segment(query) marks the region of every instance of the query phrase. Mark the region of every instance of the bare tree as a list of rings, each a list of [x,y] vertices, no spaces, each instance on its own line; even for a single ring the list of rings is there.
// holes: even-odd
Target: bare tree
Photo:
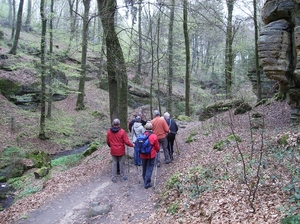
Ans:
[[[31,22],[32,6],[32,1],[30,0],[28,0],[27,5],[27,14],[25,24],[25,29],[28,33],[32,28],[31,27]]]
[[[54,0],[51,0],[50,7],[50,14],[49,29],[50,27],[49,36],[50,34],[49,43],[49,51],[51,60],[53,60],[53,25],[54,7]],[[52,74],[54,70],[51,67],[49,75],[49,85],[48,100],[48,104],[47,117],[50,118],[51,118],[52,108],[52,93],[53,95],[52,87],[53,79]]]
[[[190,116],[190,105],[189,107],[190,101],[190,46],[189,42],[190,42],[189,38],[188,27],[187,23],[188,23],[187,15],[188,17],[187,8],[187,4],[188,4],[187,0],[184,0],[183,3],[183,29],[185,42],[186,58],[186,76],[185,81],[186,79],[185,98],[185,112],[186,116]]]
[[[258,46],[258,28],[259,30],[257,19],[257,1],[255,0],[253,0],[253,4],[254,16],[253,20],[254,20],[255,38],[255,65],[256,69],[257,85],[257,94],[258,100],[261,100],[262,98],[262,92],[261,81],[260,70],[259,63]]]
[[[41,93],[41,110],[40,125],[39,138],[44,140],[47,139],[45,135],[45,103],[46,87],[45,78],[46,74],[45,57],[46,37],[46,33],[47,21],[44,10],[46,10],[44,8],[45,0],[41,0],[40,7],[40,13],[42,22],[42,26],[41,45],[41,86],[42,84]]]
[[[173,59],[173,36],[174,20],[175,2],[175,0],[171,0],[170,18],[169,25],[168,45],[168,58],[169,56],[168,65],[168,93],[167,106],[167,110],[172,113],[172,92],[173,72],[173,68],[174,64]]]
[[[88,39],[89,21],[89,16],[90,4],[91,0],[83,0],[84,6],[83,26],[82,31],[82,45],[81,64],[81,72],[80,76],[78,93],[76,105],[76,110],[80,110],[84,109],[84,99],[86,70],[87,51],[88,43]]]
[[[23,8],[24,0],[20,0],[18,12],[17,18],[16,31],[14,38],[13,44],[12,47],[9,52],[10,54],[14,54],[15,55],[17,51],[18,43],[20,35],[22,24],[22,18]]]
[[[233,43],[233,27],[232,25],[233,11],[235,0],[226,0],[228,14],[226,30],[226,38],[225,57],[225,73],[226,93],[226,98],[229,99],[233,96],[231,92],[232,88],[232,82],[233,62],[233,51],[232,47]]]

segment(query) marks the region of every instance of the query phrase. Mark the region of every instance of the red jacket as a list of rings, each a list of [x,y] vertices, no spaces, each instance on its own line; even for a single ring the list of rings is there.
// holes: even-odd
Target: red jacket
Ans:
[[[149,159],[157,157],[156,156],[156,152],[157,154],[160,150],[160,146],[158,140],[157,135],[156,135],[152,133],[148,138],[152,146],[152,147],[151,151],[149,155],[140,154],[140,158],[145,159]],[[149,132],[147,129],[144,134],[147,135]]]
[[[106,140],[107,144],[110,148],[110,152],[112,156],[121,156],[125,154],[125,144],[128,146],[133,147],[133,143],[130,142],[128,137],[124,129],[122,129],[119,127],[112,127],[107,131]]]

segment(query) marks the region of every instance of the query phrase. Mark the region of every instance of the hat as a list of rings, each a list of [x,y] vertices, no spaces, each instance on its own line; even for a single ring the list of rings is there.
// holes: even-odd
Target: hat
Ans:
[[[147,122],[145,126],[145,129],[148,130],[152,130],[152,123],[151,122]]]
[[[141,122],[141,117],[140,116],[136,116],[135,121],[139,122],[140,120]]]
[[[116,119],[113,120],[112,124],[113,126],[117,126],[120,125],[120,120],[116,118]]]
[[[160,112],[158,110],[154,110],[153,114],[156,116],[160,115]]]

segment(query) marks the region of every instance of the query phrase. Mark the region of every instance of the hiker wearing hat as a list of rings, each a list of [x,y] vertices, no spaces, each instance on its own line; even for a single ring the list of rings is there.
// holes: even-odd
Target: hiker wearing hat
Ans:
[[[160,148],[157,136],[156,135],[152,133],[152,124],[149,122],[147,122],[145,126],[145,130],[146,129],[144,133],[145,135],[149,135],[148,138],[152,146],[151,151],[149,154],[140,154],[140,155],[142,162],[142,175],[144,182],[144,188],[147,189],[151,187],[152,187],[151,180],[151,178],[155,162],[156,154],[159,153],[160,149]]]
[[[120,120],[116,118],[117,119],[114,119],[112,123],[112,127],[107,131],[106,140],[107,144],[110,148],[110,152],[112,157],[112,180],[114,183],[117,182],[117,165],[119,162],[120,174],[120,180],[123,181],[127,180],[127,178],[125,175],[124,171],[125,149],[125,145],[132,147],[134,147],[134,144],[130,142],[130,141],[124,129],[120,128]]]
[[[167,136],[168,146],[167,145],[169,152],[171,161],[173,160],[173,156],[174,148],[173,150],[175,138],[178,130],[178,128],[177,124],[175,120],[170,118],[170,114],[167,112],[164,113],[164,118],[169,126],[170,132]]]
[[[160,145],[163,149],[164,156],[165,160],[166,165],[167,164],[171,163],[171,161],[169,153],[167,146],[168,146],[168,142],[166,136],[170,131],[168,125],[164,119],[160,117],[160,113],[158,110],[154,110],[153,115],[154,113],[154,117],[151,121],[153,128],[152,130],[154,134],[156,134],[158,138],[158,141]],[[160,160],[160,153],[158,153],[157,158],[157,165],[159,168],[161,163]]]
[[[131,133],[132,135],[132,139],[133,143],[135,143],[137,139],[137,136],[144,133],[145,131],[145,130],[141,122],[141,117],[139,116],[137,116],[133,125]],[[134,150],[134,165],[140,166],[142,164],[141,160],[140,155],[135,145]]]

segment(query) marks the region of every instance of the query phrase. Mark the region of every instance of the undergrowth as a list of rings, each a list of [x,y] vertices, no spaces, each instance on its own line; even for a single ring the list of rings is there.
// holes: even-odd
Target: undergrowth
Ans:
[[[75,165],[79,164],[79,162],[85,157],[81,154],[74,154],[76,155],[71,155],[65,156],[55,159],[51,161],[51,165],[54,167],[60,167],[58,168],[62,171],[70,168],[71,167],[75,166]]]

